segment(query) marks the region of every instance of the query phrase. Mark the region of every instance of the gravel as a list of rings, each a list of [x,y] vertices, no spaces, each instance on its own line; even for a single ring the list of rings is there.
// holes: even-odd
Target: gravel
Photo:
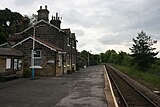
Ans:
[[[113,69],[125,79],[129,82],[142,93],[152,101],[157,104],[158,107],[160,107],[160,96],[156,94],[149,89],[145,86],[136,81],[125,74],[118,70],[112,67],[112,69]]]

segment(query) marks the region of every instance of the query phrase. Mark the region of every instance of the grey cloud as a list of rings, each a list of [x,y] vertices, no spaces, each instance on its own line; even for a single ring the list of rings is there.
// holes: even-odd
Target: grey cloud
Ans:
[[[30,5],[34,4],[35,1],[33,0],[14,0],[14,4],[18,6],[23,6],[21,7],[28,5],[26,6],[32,6]],[[24,7],[24,8],[25,8],[26,7]]]
[[[115,36],[111,35],[104,35],[106,36],[102,36],[102,37],[98,39],[99,42],[105,45],[109,45],[120,44],[122,40],[122,38],[119,38]]]
[[[83,48],[87,50],[87,49],[90,49],[88,47],[91,47],[95,45],[95,43],[93,42],[94,41],[93,38],[87,38],[87,36],[77,37],[77,40],[80,41],[78,42],[78,48]],[[93,43],[94,43],[94,44]],[[86,48],[87,47],[87,48]]]
[[[90,17],[85,15],[86,14],[75,9],[66,9],[65,11],[64,9],[63,17],[64,21],[65,21],[69,24],[74,24],[85,27],[90,27],[94,25],[94,20],[90,20],[92,19]]]
[[[84,36],[85,32],[84,30],[78,29],[73,29],[73,32],[77,33],[76,34],[76,36]]]
[[[130,34],[126,35],[125,33],[121,32],[118,33],[120,34],[114,35],[110,34],[112,35],[105,35],[99,38],[98,41],[104,45],[122,45],[129,46],[131,41],[132,41],[132,36],[127,36]]]
[[[87,44],[79,42],[78,45],[79,48],[82,48]]]
[[[160,35],[159,37],[160,31],[160,13],[159,15],[160,9],[160,0],[83,0],[79,1],[71,0],[47,0],[49,1],[41,0],[12,0],[13,4],[9,4],[8,1],[6,5],[9,5],[19,9],[18,12],[21,8],[26,10],[21,10],[21,12],[26,12],[36,14],[36,10],[39,9],[39,4],[48,5],[49,11],[51,12],[50,15],[55,14],[55,12],[60,12],[60,14],[63,18],[63,22],[64,26],[70,27],[73,32],[75,32],[77,36],[79,47],[85,47],[85,45],[93,45],[94,47],[94,43],[88,43],[89,39],[87,34],[92,34],[94,38],[100,35],[105,35],[96,40],[99,42],[103,45],[105,45],[110,44],[108,45],[121,44],[127,46],[132,40],[132,38],[135,38],[140,31],[143,30],[148,34],[152,36],[153,34],[153,39],[155,39],[160,40]],[[112,35],[113,32],[118,32],[118,35]],[[96,35],[87,31],[94,31]],[[97,51],[102,49],[97,47]],[[111,32],[112,32],[111,35],[107,35]]]
[[[133,30],[138,28],[139,29],[145,29],[150,30],[148,29],[155,31],[159,28],[159,21],[158,19],[160,18],[159,16],[160,6],[159,8],[160,2],[159,0],[159,2],[155,0],[154,1],[154,2],[149,1],[145,1],[141,0],[141,2],[137,2],[131,1],[133,2],[125,1],[120,2],[116,1],[116,2],[112,4],[116,4],[110,7],[111,11],[111,15],[109,16],[104,16],[104,21],[101,22],[101,25],[104,26],[105,26],[110,30],[115,32],[122,31],[129,29],[133,29]]]

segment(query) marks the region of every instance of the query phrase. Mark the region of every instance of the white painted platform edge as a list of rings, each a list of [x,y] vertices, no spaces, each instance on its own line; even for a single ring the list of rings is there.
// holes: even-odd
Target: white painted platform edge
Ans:
[[[109,78],[108,73],[105,67],[105,65],[103,65],[105,71],[109,84],[109,88],[110,88],[113,99],[115,106],[115,107],[119,107],[116,100],[113,90],[112,86],[111,85],[110,79]]]

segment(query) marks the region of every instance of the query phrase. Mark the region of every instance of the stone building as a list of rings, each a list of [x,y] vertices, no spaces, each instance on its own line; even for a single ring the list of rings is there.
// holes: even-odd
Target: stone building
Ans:
[[[23,58],[22,53],[14,49],[10,48],[0,48],[0,81],[2,81],[6,78],[9,77],[7,78],[12,78],[22,76],[23,72],[23,68],[22,63],[23,65],[22,58]]]
[[[40,9],[36,12],[38,12],[38,21],[33,25],[21,32],[17,33],[14,34],[9,37],[8,40],[7,46],[10,45],[10,48],[13,48],[22,52],[24,61],[24,68],[34,68],[36,72],[35,71],[36,75],[49,76],[57,76],[62,75],[68,71],[75,71],[76,69],[76,56],[77,50],[76,45],[77,41],[76,38],[75,33],[72,33],[70,29],[61,29],[61,21],[59,15],[58,17],[58,12],[49,22],[49,12],[46,5],[44,9],[40,5]],[[5,47],[4,44],[3,47]]]

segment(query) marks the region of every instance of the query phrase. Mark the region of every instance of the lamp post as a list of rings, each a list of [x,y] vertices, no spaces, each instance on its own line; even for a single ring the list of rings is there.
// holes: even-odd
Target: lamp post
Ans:
[[[36,28],[44,26],[45,25],[40,25],[38,26],[33,26],[34,31],[33,32],[33,45],[31,55],[31,63],[32,75],[32,79],[34,79],[35,75],[34,62],[34,54],[36,54],[35,49],[35,40]]]

